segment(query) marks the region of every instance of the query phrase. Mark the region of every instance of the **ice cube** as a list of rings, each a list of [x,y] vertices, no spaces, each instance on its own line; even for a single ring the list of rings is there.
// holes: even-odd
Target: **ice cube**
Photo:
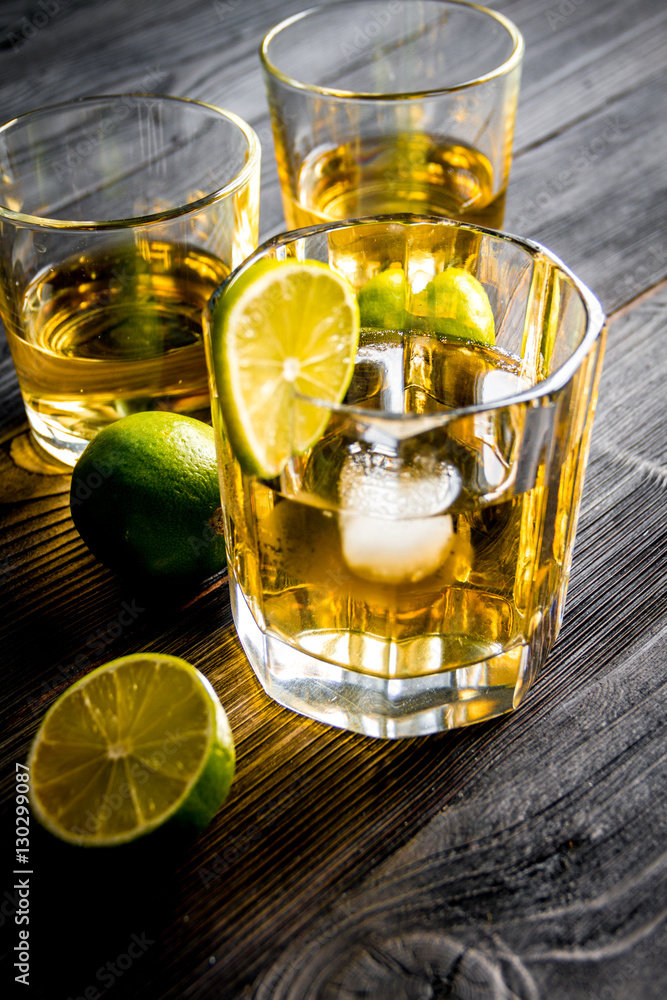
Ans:
[[[362,578],[377,582],[396,584],[419,581],[435,572],[445,561],[455,541],[451,515],[441,512],[449,507],[460,491],[460,478],[454,469],[446,463],[418,459],[407,465],[395,457],[369,452],[349,455],[342,468],[339,484],[339,496],[342,508],[339,517],[342,552],[348,567]]]
[[[359,576],[370,581],[392,584],[417,582],[434,573],[444,562],[453,545],[453,528],[451,516],[447,515],[390,522],[368,516],[345,513],[341,515],[340,521],[343,556],[349,568]]]

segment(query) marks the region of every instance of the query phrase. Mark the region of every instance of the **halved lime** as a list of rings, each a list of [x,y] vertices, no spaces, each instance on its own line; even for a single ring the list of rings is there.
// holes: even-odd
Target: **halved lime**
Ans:
[[[328,419],[328,411],[299,397],[308,396],[327,402],[340,403],[351,380],[359,334],[359,313],[356,298],[347,280],[318,261],[260,261],[229,285],[215,306],[211,332],[211,343],[221,410],[232,448],[245,472],[266,477],[276,476],[292,455],[303,452],[320,438]]]
[[[485,288],[475,276],[462,268],[451,266],[435,276],[421,292],[412,299],[418,311],[432,331],[444,337],[474,341],[491,346],[495,343],[495,325],[493,311]]]
[[[405,272],[401,266],[390,266],[372,277],[358,292],[361,327],[368,327],[403,331],[405,324],[405,311],[406,289]]]
[[[69,687],[48,710],[32,743],[29,759],[32,812],[41,824],[58,838],[75,845],[108,846],[130,842],[168,824],[197,832],[208,824],[228,794],[235,770],[235,751],[229,723],[218,698],[208,680],[190,664],[172,655],[141,653],[117,659],[99,667]]]

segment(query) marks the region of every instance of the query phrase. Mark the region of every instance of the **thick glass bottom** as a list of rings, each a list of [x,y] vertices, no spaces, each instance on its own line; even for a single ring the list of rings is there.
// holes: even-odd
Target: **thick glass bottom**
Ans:
[[[89,441],[75,434],[68,434],[58,421],[45,419],[36,411],[25,404],[26,413],[32,435],[38,446],[50,456],[54,457],[64,464],[73,467]]]
[[[383,677],[354,670],[293,645],[278,635],[259,626],[239,586],[230,574],[230,597],[236,629],[247,657],[266,693],[280,704],[310,718],[369,736],[387,738],[411,737],[431,734],[483,721],[505,713],[516,707],[527,688],[527,681],[533,672],[530,668],[531,648],[522,642],[462,668],[417,676]],[[346,642],[344,637],[312,633],[299,638],[300,646],[313,650],[329,650]],[[354,636],[348,643],[361,641],[361,637]]]

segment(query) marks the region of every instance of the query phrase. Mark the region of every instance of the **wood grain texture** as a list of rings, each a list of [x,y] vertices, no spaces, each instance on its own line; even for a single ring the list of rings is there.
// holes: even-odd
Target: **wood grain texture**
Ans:
[[[255,1000],[429,995],[466,996],[475,982],[480,997],[652,998],[664,997],[667,960],[667,792],[663,783],[667,729],[667,523],[667,439],[659,393],[651,397],[650,385],[667,379],[667,362],[656,352],[664,326],[667,290],[612,326],[563,632],[545,673],[518,713],[496,732],[474,775],[411,842],[377,867],[363,884],[338,901],[296,941],[256,986]],[[633,529],[637,510],[643,511],[641,539]],[[620,399],[617,388],[621,378],[627,389]]]
[[[34,979],[30,995],[51,1000],[82,996],[87,989],[125,1000],[311,1000],[394,1000],[467,996],[527,1000],[663,1000],[667,996],[665,706],[667,562],[667,433],[664,417],[665,354],[662,345],[667,305],[664,246],[664,94],[657,79],[664,61],[665,7],[661,0],[588,0],[563,6],[550,0],[504,0],[494,5],[516,19],[528,42],[506,225],[552,245],[618,315],[611,326],[564,627],[544,674],[517,714],[482,725],[428,739],[381,743],[299,718],[267,700],[254,678],[233,631],[224,573],[200,593],[166,607],[103,569],[86,550],[68,516],[68,475],[39,465],[30,447],[16,382],[4,341],[0,353],[0,644],[5,682],[0,703],[2,835],[12,830],[13,761],[23,761],[43,711],[71,681],[113,656],[151,648],[184,656],[208,674],[228,710],[238,749],[238,772],[229,803],[199,841],[171,854],[102,856],[68,851],[36,833],[33,847]],[[18,46],[9,38],[43,9],[35,2],[0,4],[0,92],[6,117],[40,104],[96,92],[159,90],[216,102],[252,121],[263,143],[262,233],[283,227],[257,47],[265,29],[303,6],[301,0],[150,2],[70,0]],[[10,963],[0,962],[3,993]],[[10,920],[4,948],[16,942]]]
[[[667,10],[660,0],[640,0],[632,5],[616,0],[601,5],[585,2],[560,3],[545,2],[528,4],[511,1],[490,4],[517,22],[526,41],[516,133],[516,149],[521,151],[536,145],[607,107],[610,103],[660,77],[664,71]]]
[[[542,144],[517,157],[513,170],[506,211],[506,229],[534,237],[561,256],[596,292],[608,311],[614,310],[666,276],[667,258],[663,238],[667,217],[667,179],[665,169],[665,139],[661,124],[667,114],[667,98],[663,81],[655,80],[644,84]]]

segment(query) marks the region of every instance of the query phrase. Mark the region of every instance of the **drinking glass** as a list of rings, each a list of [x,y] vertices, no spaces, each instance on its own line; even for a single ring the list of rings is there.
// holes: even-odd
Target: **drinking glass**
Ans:
[[[88,98],[31,111],[0,127],[0,308],[33,438],[51,455],[72,466],[90,439],[111,421],[138,410],[165,409],[204,418],[210,414],[201,313],[215,286],[257,246],[260,148],[253,130],[235,115],[195,101],[161,96],[117,95]]]
[[[357,0],[327,4],[300,13],[278,24],[262,41],[261,56],[269,101],[285,218],[288,228],[385,213],[408,212],[435,214],[497,228],[502,226],[511,155],[524,39],[514,24],[498,12],[455,0]]]
[[[294,452],[280,476],[267,480],[245,474],[230,445],[216,388],[212,385],[212,408],[220,470],[233,615],[240,641],[261,684],[272,698],[304,715],[372,736],[393,737],[422,735],[490,718],[517,706],[544,664],[561,624],[604,344],[604,317],[598,301],[559,259],[537,243],[473,226],[431,217],[406,215],[319,226],[284,234],[262,245],[228,281],[264,258],[320,260],[346,278],[358,293],[386,269],[404,272],[406,295],[402,316],[390,295],[383,317],[381,293],[368,308],[362,293],[362,328],[352,382],[341,405],[310,399],[328,417],[322,437],[303,454]],[[492,311],[495,333],[479,339],[454,336],[428,292],[430,282],[452,267],[481,283]],[[224,285],[213,295],[204,319],[207,348],[212,353],[212,316]]]

